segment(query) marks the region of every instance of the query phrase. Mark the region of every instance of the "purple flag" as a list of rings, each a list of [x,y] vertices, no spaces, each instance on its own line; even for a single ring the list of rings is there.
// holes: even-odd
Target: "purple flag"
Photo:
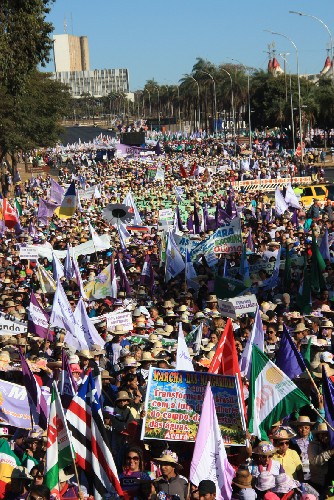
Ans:
[[[294,207],[293,212],[291,219],[292,224],[297,228],[298,228],[299,224],[297,209],[295,208]]]
[[[143,266],[141,273],[140,281],[140,285],[148,287],[151,293],[153,289],[154,285],[154,274],[150,256],[149,254],[146,254],[145,260]]]
[[[129,283],[123,264],[121,259],[119,257],[117,263],[119,278],[120,276],[120,286],[121,290],[124,290],[128,296],[132,294],[132,289]]]
[[[180,214],[179,207],[177,204],[176,210],[177,222],[179,231],[182,231],[183,233],[184,230],[181,217]]]
[[[19,351],[20,356],[23,378],[23,382],[27,392],[29,404],[33,419],[36,425],[39,425],[43,430],[47,430],[47,421],[48,417],[47,412],[47,404],[41,389],[36,380],[21,350]]]
[[[253,252],[254,250],[254,243],[252,237],[252,231],[250,227],[249,232],[247,238],[246,246],[249,250]]]
[[[187,229],[190,231],[188,232],[193,232],[194,227],[192,215],[189,215],[187,222]]]
[[[31,237],[35,237],[37,233],[36,229],[31,220],[29,223],[29,229],[28,227],[29,234]]]
[[[292,339],[284,325],[280,344],[279,348],[277,352],[275,364],[291,379],[295,378],[306,370],[305,363],[300,353],[297,349],[296,345]]]
[[[229,217],[232,218],[236,217],[237,213],[236,206],[234,200],[234,195],[233,197],[231,193],[228,198],[225,210]]]
[[[200,232],[200,222],[198,213],[196,205],[196,203],[194,203],[194,212],[193,216],[194,226],[194,232],[195,234],[199,234]]]
[[[48,220],[49,217],[50,219],[53,215],[54,211],[58,206],[57,204],[50,201],[39,198],[38,218],[43,224],[47,224]]]
[[[50,195],[50,200],[57,204],[57,205],[61,205],[65,192],[64,188],[57,183],[53,178],[51,178]]]
[[[66,411],[70,403],[77,391],[78,387],[76,382],[71,371],[67,356],[63,348],[62,353],[62,367],[61,376],[59,384],[59,393],[61,397],[62,405]]]
[[[208,232],[209,220],[208,210],[206,204],[205,205],[203,209],[203,224],[204,232]]]
[[[319,250],[323,258],[323,259],[331,261],[330,260],[329,242],[328,239],[328,229],[326,228],[325,232],[322,238],[319,248]]]
[[[322,382],[324,405],[326,419],[334,429],[334,387],[333,383],[326,373],[324,365],[322,368]],[[329,439],[330,441],[329,445],[329,449],[334,449],[334,431],[328,427],[329,435]]]
[[[34,293],[31,291],[30,303],[28,313],[28,331],[36,336],[46,339],[52,339],[53,336],[49,329],[49,316],[44,310],[39,303]]]

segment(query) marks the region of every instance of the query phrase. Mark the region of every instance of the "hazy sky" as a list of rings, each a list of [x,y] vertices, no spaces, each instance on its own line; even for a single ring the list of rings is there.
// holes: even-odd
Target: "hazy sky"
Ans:
[[[198,56],[217,64],[231,62],[228,58],[238,59],[245,65],[263,69],[267,67],[268,57],[266,53],[269,44],[274,41],[276,46],[277,58],[283,67],[283,62],[277,53],[289,51],[288,64],[292,71],[296,72],[296,54],[291,43],[283,38],[266,33],[264,29],[280,32],[291,38],[299,50],[300,74],[319,72],[323,67],[329,45],[330,38],[324,27],[315,19],[289,14],[289,10],[297,10],[321,18],[334,33],[334,1],[284,0],[264,2],[259,0],[248,1],[244,0],[171,0],[167,1],[135,0],[55,0],[49,17],[54,26],[54,34],[64,34],[64,22],[66,18],[68,34],[88,35],[91,69],[114,68],[129,68],[130,90],[142,88],[147,80],[153,78],[161,85],[177,83],[184,74],[190,72]],[[53,62],[46,69],[53,71]]]

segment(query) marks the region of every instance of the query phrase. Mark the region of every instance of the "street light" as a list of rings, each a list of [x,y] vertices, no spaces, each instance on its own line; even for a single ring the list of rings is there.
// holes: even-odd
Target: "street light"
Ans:
[[[319,18],[313,15],[305,13],[298,11],[289,11],[289,13],[294,14],[296,14],[303,17],[309,17],[316,20],[317,21],[324,27],[329,35],[330,39],[331,55],[331,62],[332,76],[331,74],[333,85],[334,83],[334,77],[333,58],[333,39],[332,34],[328,26]]]
[[[200,128],[200,95],[199,84],[197,80],[191,75],[188,75],[190,79],[191,79],[195,82],[197,86],[198,96],[198,131]]]
[[[232,112],[233,128],[233,132],[235,147],[235,152],[236,150],[236,140],[235,136],[236,132],[235,121],[235,117],[234,100],[233,81],[231,75],[227,70],[222,67],[220,69],[226,73],[229,76],[231,85],[231,100]]]
[[[293,150],[295,153],[295,137],[294,120],[294,116],[293,99],[292,92],[291,77],[291,73],[289,73],[289,77],[290,95],[291,117],[292,134],[293,144]],[[287,65],[287,60],[286,56],[290,54],[288,53],[284,53],[286,54],[279,53],[280,57],[282,57],[284,64],[285,70]]]
[[[245,65],[238,60],[233,58],[228,58],[236,62],[239,64],[243,67],[244,67],[247,72],[247,82],[248,102],[248,109],[249,129],[249,148],[251,152],[252,150],[252,138],[251,119],[251,111],[250,92],[250,70],[254,68],[245,66]]]
[[[217,108],[216,89],[216,84],[215,80],[212,75],[208,72],[203,70],[199,70],[199,72],[203,73],[209,76],[213,83],[214,95],[214,128],[216,135],[217,133]]]
[[[295,50],[296,54],[296,60],[298,88],[298,97],[299,119],[300,137],[301,157],[301,161],[303,164],[304,152],[303,144],[302,129],[302,124],[301,103],[301,95],[300,84],[299,65],[299,61],[298,50],[296,45],[291,38],[284,34],[265,29],[264,31],[268,32],[274,35],[280,36],[288,40],[293,46]]]
[[[151,118],[151,95],[150,91],[146,88],[142,91],[144,92],[146,91],[148,93],[149,97],[149,115]]]

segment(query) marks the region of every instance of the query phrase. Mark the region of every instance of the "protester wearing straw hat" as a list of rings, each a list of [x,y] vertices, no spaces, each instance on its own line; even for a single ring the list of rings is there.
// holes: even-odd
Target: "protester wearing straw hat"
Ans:
[[[297,452],[289,448],[290,442],[291,437],[292,439],[292,434],[288,433],[284,428],[279,428],[273,435],[273,442],[277,450],[273,456],[273,459],[278,461],[282,466],[284,470],[291,478],[295,478],[301,482],[303,481],[303,473],[302,464],[299,456]]]
[[[235,476],[232,481],[232,499],[235,500],[240,499],[255,500],[257,496],[255,491],[252,486],[253,482],[252,474],[246,469],[241,467],[237,471]]]
[[[175,453],[168,449],[164,450],[159,458],[154,458],[154,461],[160,465],[162,476],[154,481],[154,486],[157,493],[164,492],[169,495],[178,495],[179,500],[187,500],[188,484],[185,478],[179,476],[179,473],[182,468],[178,461],[178,457]]]
[[[309,416],[299,416],[297,421],[291,423],[292,427],[296,427],[297,436],[292,438],[290,443],[296,443],[300,451],[300,455],[302,463],[304,475],[304,480],[306,481],[310,479],[309,459],[308,452],[309,444],[313,439],[313,435],[311,432],[312,427],[315,425],[315,422],[311,422]]]
[[[252,451],[252,458],[248,465],[249,471],[253,477],[257,477],[260,474],[265,471],[269,472],[275,476],[279,474],[283,469],[279,461],[272,459],[277,450],[270,441],[261,441]]]

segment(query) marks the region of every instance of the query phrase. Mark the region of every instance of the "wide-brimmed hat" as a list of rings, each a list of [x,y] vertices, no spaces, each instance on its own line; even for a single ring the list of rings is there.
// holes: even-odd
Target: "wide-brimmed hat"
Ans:
[[[130,357],[125,358],[122,364],[124,368],[131,367],[136,367],[140,366],[140,363],[137,362],[135,358],[130,356]]]
[[[130,398],[129,394],[125,391],[119,391],[117,395],[115,402],[116,400],[116,402],[121,400],[125,401],[123,400],[129,400],[129,402],[131,398]]]
[[[110,330],[113,335],[126,335],[130,330],[123,327],[125,326],[122,325],[117,325],[112,329]]]
[[[311,422],[309,416],[299,416],[297,420],[298,421],[291,422],[291,425],[296,426],[303,426],[308,425],[310,426],[315,425],[316,422]]]
[[[91,353],[88,349],[86,349],[79,351],[78,354],[79,359],[80,357],[88,359],[92,359],[93,357]]]
[[[150,352],[145,351],[142,353],[142,357],[140,363],[146,362],[155,361],[155,360],[152,356]]]
[[[273,433],[273,440],[289,440],[296,434],[292,434],[288,433],[286,429],[281,428],[279,429]]]
[[[252,476],[250,473],[248,469],[238,469],[235,476],[232,481],[232,484],[234,484],[238,487],[242,489],[245,488],[252,488]]]
[[[312,375],[317,378],[322,378],[322,367],[325,367],[325,371],[327,376],[331,377],[334,376],[334,369],[330,367],[327,363],[323,363],[322,361],[314,371],[312,371]]]
[[[262,471],[264,472],[260,473],[256,480],[255,488],[260,491],[264,491],[271,490],[275,485],[275,476],[271,473],[268,471]]]
[[[102,381],[103,379],[108,380],[106,379],[111,379],[113,378],[107,370],[102,370],[101,373],[101,377]]]
[[[281,473],[275,477],[275,485],[272,489],[271,491],[277,493],[287,493],[292,490],[299,487],[300,483],[299,482],[294,480],[284,473]]]
[[[328,428],[326,423],[319,423],[317,429],[313,430],[313,434],[327,433],[328,432]]]
[[[66,474],[63,469],[59,470],[59,482],[61,483],[69,481],[73,476],[75,474]]]
[[[254,454],[264,456],[270,456],[274,454],[277,450],[277,448],[275,448],[271,442],[267,441],[261,441],[258,445],[258,446],[253,449],[252,452]]]
[[[304,332],[302,331],[309,330],[309,328],[303,323],[299,323],[295,326],[297,327],[292,331],[295,333]]]
[[[164,330],[164,336],[170,336],[174,331],[174,327],[171,325],[166,325],[163,330]]]
[[[333,328],[334,327],[333,322],[329,320],[325,320],[325,322],[324,320],[320,326],[320,328],[325,329],[329,328]]]
[[[159,458],[154,458],[153,460],[160,463],[167,463],[171,464],[177,468],[182,469],[182,465],[178,463],[178,458],[177,454],[168,449],[164,450]]]

